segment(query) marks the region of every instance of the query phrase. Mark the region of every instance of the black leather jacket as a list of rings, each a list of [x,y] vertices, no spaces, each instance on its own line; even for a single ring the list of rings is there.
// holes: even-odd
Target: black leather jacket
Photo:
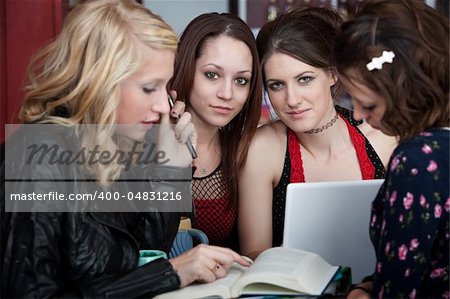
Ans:
[[[166,259],[159,259],[138,268],[139,249],[157,249],[169,252],[178,228],[180,214],[159,212],[131,213],[68,212],[6,213],[2,202],[1,268],[2,278],[1,298],[31,297],[36,298],[63,297],[106,298],[119,298],[150,297],[179,287],[180,279]],[[46,139],[52,140],[56,137],[43,132],[39,133],[33,132],[25,136],[40,142]],[[58,166],[53,169],[35,169],[37,177],[43,176],[48,177],[57,176]],[[1,199],[5,200],[4,177],[5,164],[2,160],[2,184],[0,192]],[[20,153],[20,147],[25,145],[20,140],[7,151]],[[159,171],[168,176],[177,168],[163,167]],[[80,174],[74,166],[71,175],[75,180]],[[156,187],[147,181],[145,186],[149,191]],[[13,169],[20,169],[20,165],[13,165]],[[19,157],[15,161],[24,160]]]

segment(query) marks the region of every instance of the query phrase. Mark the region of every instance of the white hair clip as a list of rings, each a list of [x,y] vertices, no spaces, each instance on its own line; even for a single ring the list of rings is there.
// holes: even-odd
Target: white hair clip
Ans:
[[[372,58],[371,62],[366,65],[367,69],[370,71],[374,70],[372,69],[377,69],[381,70],[384,63],[392,63],[395,56],[394,52],[392,51],[383,51],[382,55],[381,56]]]

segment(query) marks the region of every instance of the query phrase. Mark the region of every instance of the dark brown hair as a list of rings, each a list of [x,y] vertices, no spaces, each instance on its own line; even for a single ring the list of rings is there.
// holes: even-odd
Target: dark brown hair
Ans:
[[[260,118],[262,97],[262,80],[259,60],[254,37],[249,27],[239,17],[226,13],[206,13],[197,17],[188,24],[181,37],[175,63],[174,76],[171,81],[170,88],[176,90],[180,99],[184,99],[189,107],[189,98],[194,82],[196,60],[201,56],[203,47],[207,41],[222,35],[244,42],[248,47],[253,57],[252,74],[248,99],[239,114],[228,124],[219,131],[219,138],[221,149],[221,159],[224,183],[228,187],[231,204],[236,204],[238,195],[237,179],[238,173],[245,163],[250,143],[255,132]]]
[[[343,21],[340,15],[335,11],[329,8],[324,8],[304,6],[300,6],[264,25],[259,32],[257,39],[258,53],[263,65],[272,54],[276,52],[283,53],[314,67],[325,69],[330,69],[330,58],[333,40],[337,33],[339,26]],[[336,84],[335,91],[338,88]]]
[[[355,18],[345,23],[336,39],[332,59],[340,75],[366,86],[386,101],[386,110],[382,120],[383,125],[393,134],[399,137],[401,141],[414,136],[428,128],[449,126],[449,20],[421,1],[415,0],[401,0],[397,1],[375,0],[367,3]],[[375,57],[380,57],[383,51],[393,51],[395,57],[392,63],[384,63],[381,70],[376,69],[369,71],[366,66]],[[354,74],[352,78],[350,71]]]

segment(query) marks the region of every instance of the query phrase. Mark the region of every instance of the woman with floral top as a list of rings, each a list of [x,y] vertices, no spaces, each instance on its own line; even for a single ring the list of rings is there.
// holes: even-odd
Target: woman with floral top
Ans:
[[[403,0],[397,1],[375,0],[369,2],[354,19],[344,23],[334,45],[333,62],[336,66],[342,83],[352,97],[355,119],[365,119],[369,124],[385,133],[399,138],[399,145],[391,156],[385,181],[372,205],[370,232],[377,258],[374,274],[355,287],[348,293],[348,298],[450,298],[449,285],[449,213],[450,207],[449,182],[449,22],[437,12],[419,0]]]

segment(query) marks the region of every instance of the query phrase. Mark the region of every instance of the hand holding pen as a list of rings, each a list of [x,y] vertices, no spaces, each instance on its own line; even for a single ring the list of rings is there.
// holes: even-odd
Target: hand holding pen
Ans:
[[[193,159],[197,158],[197,154],[190,138],[188,137],[185,143]],[[168,92],[168,98],[169,104],[171,109],[175,106],[175,104],[171,95]],[[172,113],[175,111],[171,110],[170,114],[171,114],[171,117],[176,119],[177,123],[180,117],[178,113]]]

